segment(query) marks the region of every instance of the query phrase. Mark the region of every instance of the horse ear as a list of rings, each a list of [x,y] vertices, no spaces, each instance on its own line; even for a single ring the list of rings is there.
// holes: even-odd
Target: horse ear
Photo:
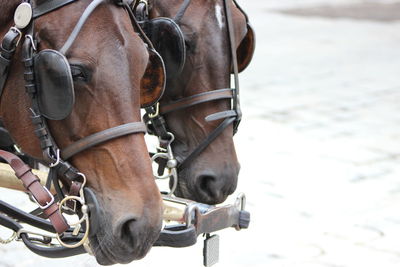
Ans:
[[[144,75],[141,80],[141,88],[140,95],[141,107],[144,108],[148,107],[154,104],[159,101],[163,94],[165,89],[166,77],[164,64],[162,59],[160,55],[153,49],[148,49],[149,55],[149,61]]]
[[[252,27],[248,22],[247,25],[247,31],[246,35],[239,45],[237,49],[237,56],[238,68],[239,72],[242,72],[248,66],[252,59],[254,53],[255,47],[255,35],[254,31]]]

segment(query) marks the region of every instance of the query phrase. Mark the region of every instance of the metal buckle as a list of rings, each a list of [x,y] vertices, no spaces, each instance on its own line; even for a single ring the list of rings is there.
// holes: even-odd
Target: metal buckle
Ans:
[[[50,197],[51,198],[50,202],[47,202],[45,206],[43,206],[37,201],[36,197],[32,194],[32,198],[37,205],[43,210],[44,210],[51,206],[54,202],[54,197],[46,187],[43,187]]]

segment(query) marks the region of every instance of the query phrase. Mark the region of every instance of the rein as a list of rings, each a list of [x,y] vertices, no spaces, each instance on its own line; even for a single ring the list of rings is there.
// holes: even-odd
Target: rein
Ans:
[[[77,1],[78,0],[51,0],[43,3],[32,8],[31,1],[22,1],[15,11],[15,26],[11,27],[1,41],[0,52],[0,97],[8,76],[13,56],[22,38],[25,37],[22,47],[22,57],[25,68],[24,75],[26,90],[32,100],[31,119],[35,129],[35,133],[39,140],[43,155],[50,169],[45,188],[40,184],[37,177],[32,173],[30,168],[26,165],[16,156],[8,152],[0,151],[0,157],[8,162],[40,208],[38,212],[32,212],[50,219],[50,223],[44,219],[20,210],[0,200],[0,224],[14,231],[13,238],[6,240],[0,239],[0,243],[7,243],[16,238],[23,241],[28,248],[37,254],[48,257],[64,257],[80,254],[90,250],[88,241],[89,229],[89,209],[85,199],[85,195],[93,195],[89,189],[85,188],[86,176],[70,164],[67,160],[79,153],[92,147],[116,138],[132,134],[145,133],[147,128],[143,122],[132,122],[98,132],[82,139],[61,150],[58,147],[51,134],[46,122],[46,115],[41,113],[38,92],[38,84],[35,78],[35,57],[38,53],[37,48],[38,43],[34,34],[34,20],[51,12]],[[95,9],[107,0],[95,0],[90,3],[81,16],[74,29],[60,51],[48,50],[59,59],[68,66],[64,74],[72,80],[72,77],[68,62],[65,56],[77,37],[83,26]],[[16,220],[56,234],[52,235],[36,234],[24,230]],[[62,214],[64,212],[71,214],[77,214],[80,219],[76,223],[68,225]],[[125,0],[114,0],[115,4],[127,10],[132,20],[131,11],[129,5],[133,1]],[[59,203],[55,201],[53,196],[49,191],[52,183],[54,187]],[[60,187],[60,182],[70,187],[66,197],[64,189]],[[57,239],[60,246],[51,243],[53,239]],[[136,22],[132,21],[132,25],[136,25]]]

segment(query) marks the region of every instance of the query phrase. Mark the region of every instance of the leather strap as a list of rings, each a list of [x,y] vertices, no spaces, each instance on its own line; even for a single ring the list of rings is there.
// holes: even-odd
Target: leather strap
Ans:
[[[32,173],[31,168],[27,165],[18,157],[11,153],[6,151],[0,150],[0,157],[6,161],[11,167],[14,171],[16,175],[22,182],[26,190],[28,190],[50,220],[57,233],[62,233],[66,231],[69,227],[62,214],[58,212],[58,204],[54,201],[54,197],[40,184],[40,180],[37,176]]]
[[[0,97],[1,97],[3,89],[9,73],[10,63],[11,65],[11,60],[14,54],[16,46],[20,37],[20,33],[14,28],[11,28],[6,34],[2,40],[0,44]]]
[[[234,110],[228,110],[226,111],[218,112],[207,116],[205,119],[208,123],[209,122],[226,118],[231,117],[236,117],[237,115],[236,111]]]
[[[236,133],[241,120],[242,114],[240,105],[239,90],[239,75],[237,59],[236,48],[235,34],[233,24],[232,14],[230,6],[231,1],[223,0],[225,9],[229,39],[230,50],[231,54],[231,64],[233,68],[234,82],[234,89],[235,91],[233,95],[233,108],[237,114],[236,119],[234,123],[234,134]]]
[[[59,52],[65,55],[68,51],[77,37],[83,26],[91,14],[96,8],[98,6],[102,3],[106,1],[107,0],[94,0],[94,1],[89,4],[89,5],[84,11],[82,15],[67,40],[62,47]]]
[[[231,118],[226,118],[223,122],[208,135],[207,138],[202,141],[196,148],[196,149],[191,152],[183,161],[178,164],[178,171],[180,171],[184,169],[202,152],[206,149],[208,145],[212,142],[234,121],[235,121],[235,117],[229,117]]]
[[[71,3],[76,1],[78,0],[47,0],[49,1],[44,1],[42,4],[38,5],[33,8],[33,19],[35,19],[41,16],[51,12],[55,10]]]
[[[191,0],[185,0],[183,4],[182,4],[175,17],[174,16],[174,21],[179,25],[181,20],[185,13],[191,2]]]
[[[70,145],[61,151],[61,156],[65,161],[78,153],[85,150],[97,145],[116,138],[130,134],[139,133],[146,133],[146,125],[142,122],[132,122],[105,130],[86,137]]]
[[[51,223],[50,223],[46,220],[32,214],[23,211],[5,202],[0,200],[0,212],[5,214],[8,216],[18,220],[19,221],[28,224],[46,231],[55,233],[55,230]]]
[[[228,99],[232,98],[233,94],[233,90],[229,88],[225,88],[227,89],[220,89],[202,93],[191,96],[160,106],[160,113],[164,115],[170,112],[175,111],[206,102],[218,100],[223,99]]]

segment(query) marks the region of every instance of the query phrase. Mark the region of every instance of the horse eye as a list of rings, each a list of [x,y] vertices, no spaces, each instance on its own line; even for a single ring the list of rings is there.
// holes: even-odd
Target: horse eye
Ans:
[[[86,71],[83,66],[75,65],[70,65],[72,77],[74,81],[80,81],[87,82],[88,80],[88,76]]]

